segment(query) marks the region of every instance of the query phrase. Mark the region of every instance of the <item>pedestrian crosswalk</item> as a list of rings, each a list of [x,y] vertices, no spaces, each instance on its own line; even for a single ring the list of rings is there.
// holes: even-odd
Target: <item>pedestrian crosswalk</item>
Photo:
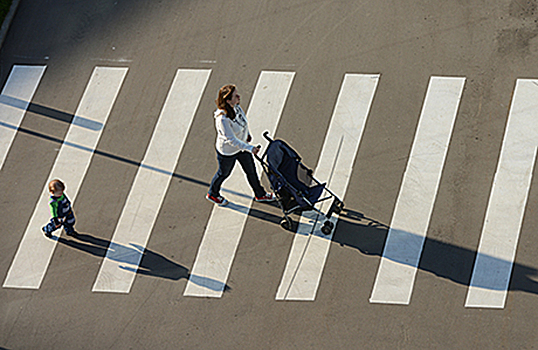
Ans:
[[[327,180],[327,186],[340,198],[344,198],[353,167],[354,162],[379,79],[379,75],[346,74],[340,92],[318,164],[314,174],[317,178]],[[276,300],[314,300],[325,264],[334,231],[328,237],[321,233],[321,226],[325,221],[323,217],[309,213],[302,216],[291,250],[287,264],[276,296]],[[321,211],[327,213],[329,201],[324,201]],[[331,221],[336,225],[337,215],[331,217]]]
[[[398,198],[370,301],[374,303],[409,304],[416,274],[439,184],[465,80],[464,78],[441,77],[432,77],[429,84],[413,145]]]
[[[370,298],[370,303],[409,304],[424,244],[460,102],[464,95],[465,77],[434,76],[430,78],[416,133]],[[160,113],[156,126],[125,203],[110,244],[92,288],[93,293],[129,293],[177,164],[179,160],[201,100],[206,91],[212,72],[207,69],[178,69]],[[537,148],[534,124],[538,113],[538,80],[517,79],[512,104],[465,306],[483,308],[504,308],[520,230],[534,168]],[[231,203],[226,208],[214,205],[182,296],[220,298],[225,290],[237,248],[245,229],[252,203],[251,193],[240,170],[238,166],[222,189]],[[111,111],[130,68],[96,66],[93,71],[48,178],[61,178],[68,186],[68,193],[74,202]],[[342,199],[346,196],[356,157],[381,75],[348,73],[344,77],[314,174]],[[320,226],[324,221],[315,214],[303,212],[274,299],[311,301],[315,300],[333,237],[321,235]],[[46,274],[57,243],[57,237],[51,240],[42,235],[41,226],[49,220],[46,185],[40,193],[36,193],[36,205],[3,283],[4,288],[39,289]],[[15,65],[12,69],[0,96],[0,170],[20,125],[47,66]],[[265,130],[275,135],[294,80],[295,72],[261,71],[246,115],[262,116],[248,119],[255,144],[267,145],[261,135]],[[336,224],[339,218],[336,214],[330,219]],[[130,248],[117,250],[118,246]]]
[[[94,129],[80,126],[77,119],[89,120],[100,125],[105,125],[128,69],[126,68],[96,67],[85,90],[70,127],[48,178],[50,179],[59,178],[69,186],[68,191],[71,201],[75,202],[78,191],[86,173],[103,128]],[[48,193],[47,184],[44,185],[42,193],[37,194],[39,198],[31,218],[4,283],[4,287],[38,289],[42,281],[48,267],[57,243],[57,239],[46,239],[41,230],[43,223],[49,222]]]
[[[16,65],[13,68],[0,96],[0,115],[2,115],[0,133],[0,168],[1,170],[16,133],[21,123],[25,113],[44,73],[46,66],[22,66]]]
[[[239,166],[235,168],[230,177],[226,182],[226,187],[234,193],[226,194],[231,203],[224,207],[215,205],[209,221],[184,293],[185,296],[209,297],[220,297],[223,292],[236,250],[243,232],[246,221],[252,202],[251,192],[250,188],[244,186],[245,179]],[[260,135],[267,130],[274,135],[295,73],[289,72],[261,72],[253,97],[246,115],[258,115],[261,117],[249,119],[249,127],[251,135]],[[265,142],[259,137],[252,141],[259,143]],[[209,289],[204,281],[209,282],[211,286],[218,286]]]
[[[141,249],[131,250],[131,256],[122,256],[118,260],[118,251],[108,250],[92,290],[96,292],[114,292],[125,293],[129,292],[159,211],[187,136],[200,100],[210,75],[210,70],[180,70],[176,74],[144,158],[140,166],[121,216],[112,239],[112,243],[134,247],[141,247]],[[182,97],[185,91],[189,91],[198,98],[186,99]]]
[[[538,143],[538,80],[524,79],[518,79],[514,93],[500,156],[488,205],[477,256],[465,306],[470,307],[504,308],[519,236],[536,160]]]

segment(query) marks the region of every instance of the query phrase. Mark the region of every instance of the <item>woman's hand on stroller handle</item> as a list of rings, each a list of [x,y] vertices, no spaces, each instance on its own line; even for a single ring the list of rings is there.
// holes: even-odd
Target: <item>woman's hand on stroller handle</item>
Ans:
[[[257,145],[252,151],[253,154],[256,155],[257,155],[261,148],[261,145]]]

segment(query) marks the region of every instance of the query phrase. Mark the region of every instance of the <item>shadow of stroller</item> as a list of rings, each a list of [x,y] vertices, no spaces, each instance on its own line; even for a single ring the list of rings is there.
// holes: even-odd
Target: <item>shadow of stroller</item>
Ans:
[[[98,257],[104,257],[108,253],[107,258],[123,264],[119,268],[138,274],[171,280],[190,279],[190,281],[196,284],[212,290],[221,290],[228,291],[232,289],[224,283],[206,277],[193,275],[189,274],[189,270],[185,267],[171,260],[160,254],[135,244],[131,244],[127,246],[113,242],[84,233],[80,233],[73,239],[67,239],[63,237],[58,237],[58,242],[70,247]],[[141,262],[136,269],[131,266],[136,266],[138,261]]]
[[[432,238],[426,237],[418,268],[462,285],[470,285],[471,277],[477,252]],[[357,249],[364,254],[382,256],[385,242],[390,227],[366,216],[361,213],[347,209],[340,214],[338,224],[333,237],[333,241],[341,245]],[[538,269],[530,266],[514,263],[513,266],[509,290],[517,290],[534,294],[538,294]],[[502,265],[511,263],[492,256],[484,256],[484,258],[489,259],[493,265]],[[494,289],[493,286],[484,285],[479,287]]]

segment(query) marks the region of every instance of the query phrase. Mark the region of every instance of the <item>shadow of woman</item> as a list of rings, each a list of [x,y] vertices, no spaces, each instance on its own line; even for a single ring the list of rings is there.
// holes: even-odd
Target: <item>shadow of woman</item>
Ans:
[[[418,268],[462,285],[470,285],[472,272],[477,254],[477,251],[458,246],[432,238],[426,237],[423,248]],[[362,213],[346,209],[339,217],[338,224],[333,237],[333,241],[343,246],[354,248],[367,255],[382,256],[385,243],[390,227],[370,218],[365,217]],[[538,295],[538,269],[514,262],[509,290],[518,290]],[[484,256],[492,266],[505,266],[512,263],[492,256]],[[476,287],[494,290],[497,289],[496,285],[485,283]],[[398,263],[405,263],[403,260]]]
[[[138,274],[172,280],[188,279],[193,283],[200,285],[213,290],[231,290],[231,288],[222,282],[206,277],[193,275],[189,274],[189,270],[185,267],[171,260],[160,254],[135,244],[131,244],[127,246],[83,233],[79,233],[75,239],[67,239],[63,237],[58,237],[58,242],[67,246],[98,257],[103,257],[108,253],[107,258],[121,263],[120,268]],[[141,261],[137,268],[132,267],[136,266],[138,261]]]

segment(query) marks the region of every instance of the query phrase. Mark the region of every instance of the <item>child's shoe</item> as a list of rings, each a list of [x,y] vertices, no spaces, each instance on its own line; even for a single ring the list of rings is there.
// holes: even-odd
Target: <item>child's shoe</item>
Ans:
[[[42,230],[44,234],[47,238],[52,238],[52,233],[46,231],[44,226],[43,228],[42,226]]]
[[[77,233],[78,234],[75,230],[67,232],[66,233],[67,235],[73,237],[77,237]]]

